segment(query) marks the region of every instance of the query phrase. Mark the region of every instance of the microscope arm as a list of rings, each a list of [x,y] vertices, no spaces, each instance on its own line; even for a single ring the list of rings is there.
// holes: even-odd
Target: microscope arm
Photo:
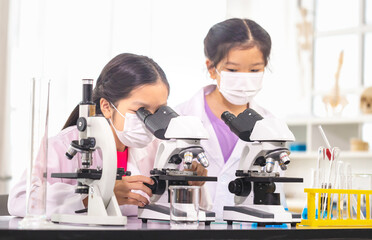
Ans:
[[[78,177],[70,176],[67,178],[77,178],[78,184],[78,188],[74,191],[77,193],[88,193],[88,207],[86,215],[74,214],[53,214],[51,218],[53,222],[60,222],[84,224],[121,225],[127,224],[127,218],[122,214],[115,195],[114,190],[117,174],[117,156],[116,145],[113,132],[106,118],[95,113],[96,107],[92,97],[93,89],[93,79],[83,79],[83,99],[79,106],[79,117],[76,124],[79,134],[79,140],[72,141],[66,153],[66,157],[70,160],[79,152],[82,152],[81,165],[74,174]],[[99,169],[92,169],[92,152],[100,148],[102,155],[102,171]],[[65,178],[64,173],[61,173],[59,177]],[[80,176],[83,173],[84,177]],[[75,212],[80,214],[80,211]],[[99,178],[96,177],[100,174]]]
[[[99,148],[104,156],[101,158],[104,159],[102,169],[102,174],[100,180],[95,181],[99,189],[105,206],[107,206],[110,200],[113,195],[113,191],[116,179],[117,167],[117,160],[115,144],[115,140],[110,127],[106,119],[102,117],[87,117],[87,124],[88,125],[87,132],[87,136],[95,138],[96,143],[95,148]]]
[[[257,168],[258,167],[254,166],[255,161],[254,160],[256,159],[252,159],[252,156],[259,156],[259,155],[262,150],[262,146],[260,143],[256,142],[252,142],[251,145],[247,144],[244,147],[240,158],[239,165],[238,169],[247,171],[248,170],[256,170]]]
[[[177,142],[172,140],[166,141],[162,140],[160,143],[157,150],[154,165],[154,169],[156,169],[160,170],[166,168],[177,168],[179,167],[175,164],[171,164],[168,162],[171,156],[175,155],[177,152]]]

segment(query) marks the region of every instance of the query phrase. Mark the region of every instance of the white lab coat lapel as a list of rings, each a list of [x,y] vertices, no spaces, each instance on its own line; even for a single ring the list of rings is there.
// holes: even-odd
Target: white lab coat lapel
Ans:
[[[208,140],[203,141],[202,145],[204,146],[208,156],[214,156],[210,159],[210,165],[212,164],[216,165],[220,168],[223,168],[224,164],[224,160],[221,148],[220,148],[218,139],[213,128],[213,127],[209,121],[208,117],[205,114],[206,118],[207,119],[202,121],[208,121],[209,124],[205,126],[210,135]],[[211,152],[212,148],[214,150]],[[213,129],[208,129],[211,128]]]
[[[137,148],[128,148],[128,154],[127,171],[131,171],[131,175],[143,175],[148,176],[151,169],[147,169],[150,164],[152,168],[152,164],[143,162],[149,159],[147,158],[148,154],[146,148],[141,148],[143,149]]]
[[[224,165],[220,173],[222,175],[227,171],[232,171],[231,168],[233,168],[233,171],[237,170],[236,163],[239,162],[242,151],[243,148],[246,143],[243,141],[239,139],[236,144],[228,160]]]

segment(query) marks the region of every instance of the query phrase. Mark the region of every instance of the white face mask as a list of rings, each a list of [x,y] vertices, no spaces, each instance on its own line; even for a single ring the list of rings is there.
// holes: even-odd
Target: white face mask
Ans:
[[[220,86],[218,86],[219,90],[224,97],[232,104],[237,105],[245,105],[252,100],[255,95],[261,90],[262,86],[262,81],[264,72],[244,73],[246,72],[231,72],[221,71],[221,74],[218,73],[217,68],[216,71],[220,76]]]
[[[142,148],[146,146],[153,141],[154,137],[152,133],[147,130],[143,122],[139,119],[137,115],[132,113],[126,113],[125,116],[117,110],[115,106],[111,103],[115,110],[125,119],[124,126],[122,131],[117,130],[114,125],[111,119],[109,119],[120,141],[127,147]]]

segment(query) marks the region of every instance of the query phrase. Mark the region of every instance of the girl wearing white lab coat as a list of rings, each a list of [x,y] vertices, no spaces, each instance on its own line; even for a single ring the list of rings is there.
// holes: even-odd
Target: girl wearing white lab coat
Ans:
[[[218,176],[218,183],[207,182],[206,185],[213,200],[213,209],[216,213],[216,219],[222,219],[223,206],[234,206],[234,195],[228,191],[228,183],[236,178],[235,173],[238,168],[241,153],[245,144],[250,144],[239,139],[221,119],[221,115],[225,110],[237,115],[248,108],[252,108],[265,118],[273,117],[269,112],[258,105],[253,99],[262,87],[262,80],[265,68],[268,62],[271,48],[271,39],[268,33],[254,21],[247,19],[239,19],[235,18],[226,20],[215,25],[210,29],[204,40],[204,51],[206,58],[206,64],[210,77],[216,80],[216,85],[210,85],[203,88],[188,101],[176,107],[176,111],[182,115],[191,115],[200,117],[209,133],[209,139],[201,142],[203,147],[210,162],[208,169],[208,176]],[[281,185],[277,184],[277,192],[281,190]],[[251,201],[253,202],[252,194],[250,194]]]
[[[152,194],[150,189],[144,183],[153,184],[153,180],[148,177],[153,165],[153,156],[149,155],[147,151],[153,152],[157,149],[143,148],[153,140],[153,136],[135,114],[136,110],[144,106],[152,113],[161,106],[166,104],[169,91],[169,84],[163,71],[151,58],[132,54],[120,54],[114,58],[105,66],[100,75],[93,91],[93,100],[96,104],[96,113],[101,114],[109,121],[115,140],[118,158],[118,167],[122,167],[131,172],[133,176],[125,176],[115,183],[114,192],[124,215],[137,215],[137,206],[143,206],[149,203],[149,198]],[[58,173],[75,172],[78,167],[78,163],[81,154],[77,153],[71,161],[64,156],[72,140],[78,139],[78,133],[76,122],[79,115],[77,106],[71,114],[62,131],[56,136],[48,140],[47,212],[48,218],[54,213],[61,213],[72,214],[87,207],[87,194],[75,194],[76,180],[67,179],[51,178],[51,173]],[[8,206],[11,215],[20,216],[25,216],[26,180],[25,173],[19,183],[14,186],[9,195]],[[93,154],[93,163],[92,168],[102,167],[102,158],[96,150]]]

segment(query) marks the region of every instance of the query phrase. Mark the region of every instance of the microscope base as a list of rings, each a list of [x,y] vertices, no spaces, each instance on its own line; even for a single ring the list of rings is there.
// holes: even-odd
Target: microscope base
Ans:
[[[229,223],[227,224],[232,224],[232,222],[252,222],[272,224],[277,224],[288,223],[293,224],[301,221],[301,215],[299,214],[293,213],[286,211],[282,205],[247,205],[245,206],[225,206],[223,213],[223,219]]]
[[[157,204],[152,203],[144,207],[139,207],[138,210],[138,218],[142,220],[143,223],[145,223],[149,220],[157,220],[170,221],[170,204],[168,203],[161,204],[159,203],[155,203]],[[210,224],[210,223],[215,221],[215,213],[213,212],[206,211],[199,209],[199,214],[198,216],[199,222],[205,222],[206,225]]]
[[[111,198],[106,207],[103,200],[98,186],[94,184],[90,187],[90,191],[88,201],[88,214],[75,214],[77,215],[69,214],[53,214],[51,218],[52,222],[67,223],[81,224],[98,225],[116,225],[123,226],[127,224],[127,217],[123,216],[120,209],[115,195],[112,195]]]
[[[62,214],[55,214],[51,216],[51,221],[57,223],[66,223],[79,224],[100,225],[118,225],[122,226],[127,224],[127,217],[125,216],[94,216],[82,215]]]

